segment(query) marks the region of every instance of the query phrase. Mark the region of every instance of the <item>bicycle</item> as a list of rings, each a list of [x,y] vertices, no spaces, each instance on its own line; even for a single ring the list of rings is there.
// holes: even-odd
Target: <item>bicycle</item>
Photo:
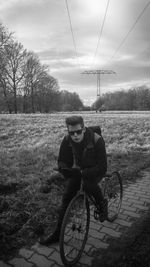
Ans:
[[[94,206],[94,218],[99,221],[100,217],[100,213],[98,209],[97,205],[93,196],[89,195],[84,191],[83,184],[83,180],[81,177],[81,185],[79,190],[75,196],[71,201],[65,213],[62,224],[59,243],[61,260],[65,266],[72,266],[76,264],[79,260],[85,247],[88,236],[90,221],[90,214],[91,212],[90,207],[92,203]],[[106,174],[103,178],[100,183],[101,189],[103,193],[104,198],[107,198],[108,202],[108,217],[106,218],[109,222],[113,222],[118,216],[121,206],[123,193],[123,189],[121,177],[119,172],[114,172],[110,174]]]

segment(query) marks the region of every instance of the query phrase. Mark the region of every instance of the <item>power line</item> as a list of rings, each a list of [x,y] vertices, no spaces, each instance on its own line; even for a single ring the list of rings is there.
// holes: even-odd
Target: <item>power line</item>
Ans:
[[[139,15],[130,29],[123,39],[119,45],[110,59],[110,61],[115,57],[118,52],[125,42],[129,35],[133,30],[135,27],[137,23],[144,13],[148,7],[150,3],[150,0],[145,6],[141,13]]]
[[[108,0],[107,3],[107,4],[104,16],[103,22],[101,27],[99,36],[96,49],[95,52],[93,60],[93,64],[94,66],[94,62],[98,51],[98,49],[100,42],[103,30],[105,21],[106,19],[108,8],[110,0]]]
[[[68,15],[70,27],[71,32],[72,36],[73,43],[75,51],[76,56],[77,56],[77,52],[75,40],[72,26],[70,13],[69,10],[68,1],[67,0],[65,1],[66,3],[66,7]]]
[[[99,37],[97,44],[97,45],[94,56],[93,61],[93,65],[94,63],[94,61],[96,57],[98,50],[98,49],[100,42],[104,26],[107,14],[109,4],[110,0],[108,0],[107,3],[106,9],[105,12],[103,21],[100,32]],[[77,55],[77,51],[76,44],[74,36],[72,24],[71,19],[70,13],[69,9],[68,2],[69,1],[65,0],[66,6],[67,11],[69,20],[70,28],[72,36],[73,43],[75,51],[76,57]]]

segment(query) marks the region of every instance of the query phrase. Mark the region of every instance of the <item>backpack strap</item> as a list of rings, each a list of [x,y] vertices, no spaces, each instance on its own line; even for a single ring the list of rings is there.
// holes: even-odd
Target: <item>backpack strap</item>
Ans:
[[[94,142],[96,145],[97,141],[102,137],[96,133],[94,133]]]

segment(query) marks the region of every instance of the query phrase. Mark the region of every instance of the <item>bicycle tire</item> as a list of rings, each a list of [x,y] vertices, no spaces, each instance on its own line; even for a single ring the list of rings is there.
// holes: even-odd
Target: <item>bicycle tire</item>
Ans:
[[[79,260],[81,256],[85,246],[87,239],[89,230],[90,218],[90,212],[88,199],[84,193],[79,193],[73,198],[68,207],[65,214],[62,224],[59,243],[61,260],[65,266],[71,266],[77,263]],[[82,232],[83,234],[83,239],[82,236]]]
[[[108,215],[107,220],[110,222],[112,222],[117,218],[120,211],[121,205],[122,204],[123,190],[122,180],[120,175],[119,172],[116,171],[111,174],[111,176],[107,179],[106,180],[104,190],[104,199],[105,197],[108,201]]]

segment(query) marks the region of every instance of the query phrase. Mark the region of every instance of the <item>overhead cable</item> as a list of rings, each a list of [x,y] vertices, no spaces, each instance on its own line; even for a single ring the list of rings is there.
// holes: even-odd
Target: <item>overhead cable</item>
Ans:
[[[110,0],[108,0],[107,3],[106,9],[105,12],[103,21],[100,31],[98,40],[97,45],[94,56],[93,61],[93,65],[97,54],[100,42],[103,30],[105,21],[106,19],[108,8]]]
[[[120,49],[123,45],[127,39],[129,35],[133,30],[135,27],[137,23],[144,13],[150,4],[150,0],[145,6],[144,8],[137,18],[132,26],[123,39],[117,48],[112,56],[109,60],[110,61],[114,58]]]
[[[65,3],[66,1],[66,6],[69,20],[71,33],[72,34],[72,38],[75,51],[76,56],[77,56],[77,52],[75,40],[72,26],[70,13],[69,10],[68,1],[66,0]]]

